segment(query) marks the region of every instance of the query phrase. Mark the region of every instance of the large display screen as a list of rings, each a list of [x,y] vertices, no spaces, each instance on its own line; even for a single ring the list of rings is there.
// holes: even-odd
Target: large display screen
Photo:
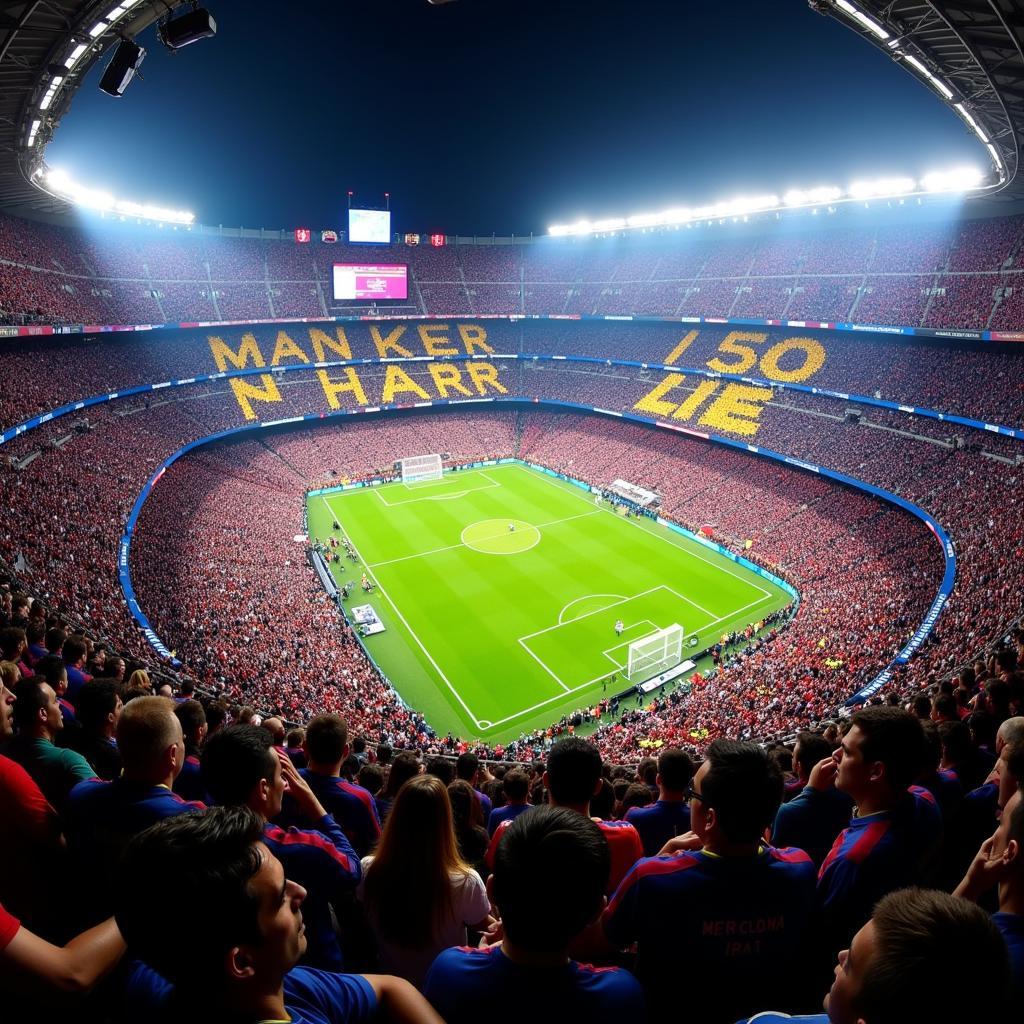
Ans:
[[[407,265],[360,265],[336,263],[333,266],[333,291],[335,300],[404,300],[408,298]]]
[[[348,241],[354,243],[366,243],[389,244],[391,240],[391,215],[389,210],[372,210],[349,208],[349,220]]]

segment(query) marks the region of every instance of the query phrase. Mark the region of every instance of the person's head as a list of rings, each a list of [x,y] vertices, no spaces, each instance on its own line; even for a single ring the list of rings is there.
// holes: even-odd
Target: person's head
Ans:
[[[952,721],[958,721],[957,705],[953,696],[949,694],[939,693],[932,700],[930,717],[933,722]]]
[[[658,773],[658,760],[649,756],[641,759],[637,769],[637,781],[645,785],[652,786],[656,785],[656,777]]]
[[[552,803],[559,806],[568,806],[588,814],[590,799],[596,792],[602,780],[600,755],[596,746],[585,740],[573,737],[556,742],[550,750],[543,779]]]
[[[27,645],[25,629],[15,626],[8,626],[0,630],[0,659],[8,661],[18,662],[24,653]]]
[[[202,746],[207,734],[207,723],[206,714],[202,704],[195,700],[186,700],[176,704],[174,711],[181,725],[186,746],[190,753],[194,753]]]
[[[14,707],[17,699],[13,686],[9,686],[4,678],[0,675],[0,743],[5,743],[12,738],[14,731]]]
[[[998,1020],[1010,976],[1004,940],[986,912],[972,902],[937,891],[911,888],[894,891],[879,901],[869,922],[855,934],[849,949],[841,951],[835,971],[835,980],[825,1002],[831,1024],[903,1024],[911,1020],[940,1024]],[[940,979],[970,978],[970,985],[942,984]]]
[[[299,727],[290,729],[286,737],[286,747],[291,750],[302,750],[305,739],[305,729]]]
[[[415,754],[408,751],[401,751],[395,757],[389,772],[384,794],[386,798],[393,799],[404,784],[410,779],[420,775],[420,763]]]
[[[49,654],[56,655],[60,655],[64,644],[67,638],[67,633],[61,626],[53,626],[46,631],[44,638],[44,645]]]
[[[502,782],[502,786],[507,802],[511,804],[521,804],[527,802],[530,786],[530,775],[522,769],[514,768],[506,772]]]
[[[628,787],[623,797],[622,806],[622,814],[634,807],[645,807],[652,803],[653,797],[650,788],[646,785],[642,783],[632,783]]]
[[[188,998],[231,1003],[231,991],[251,988],[273,991],[307,949],[301,910],[305,889],[286,879],[282,865],[262,842],[263,821],[247,807],[215,807],[166,819],[136,836],[127,847],[120,869],[115,899],[115,918],[124,938],[140,956]],[[189,907],[203,908],[201,926],[183,909]]]
[[[33,677],[19,680],[13,691],[15,701],[13,711],[13,722],[20,735],[36,739],[45,739],[53,741],[64,727],[62,711],[55,692],[50,685]]]
[[[91,734],[109,737],[114,737],[123,706],[118,685],[114,680],[102,678],[92,680],[84,684],[78,693],[77,716],[83,728]]]
[[[1016,716],[1003,721],[996,732],[995,746],[997,755],[1001,753],[1006,745],[1017,745],[1024,746],[1024,716]]]
[[[114,679],[120,683],[124,680],[126,665],[124,659],[116,655],[108,654],[105,661],[104,670],[105,677]]]
[[[805,731],[799,732],[793,753],[793,760],[794,770],[801,781],[806,783],[814,766],[821,761],[831,756],[835,746],[821,734],[815,732]]]
[[[599,916],[605,904],[604,893],[610,872],[610,852],[601,830],[590,819],[567,808],[542,806],[518,817],[504,832],[496,852],[493,873],[488,882],[488,892],[501,914],[506,941],[520,950],[538,953],[564,953],[574,938]]]
[[[34,617],[25,628],[27,645],[30,647],[38,647],[42,642],[45,637],[46,629],[45,621]]]
[[[136,689],[151,693],[153,692],[153,686],[148,673],[145,669],[139,669],[133,670],[128,679],[127,688],[130,690]]]
[[[65,663],[68,667],[81,668],[85,663],[88,652],[88,645],[85,637],[77,634],[68,637],[65,641],[62,648],[62,656]]]
[[[903,709],[874,705],[856,712],[836,754],[838,763],[835,787],[851,796],[857,804],[873,797],[877,800],[888,801],[903,793],[916,777],[923,761],[924,736],[920,721]]]
[[[202,779],[206,790],[217,804],[229,806],[247,805],[267,819],[271,819],[280,813],[285,787],[279,758],[269,734],[262,727],[251,725],[232,725],[208,737],[202,752],[201,765]]]
[[[658,785],[662,798],[681,800],[685,798],[685,794],[694,773],[693,762],[686,752],[678,748],[670,748],[661,753],[657,762],[656,784]]]
[[[165,784],[178,776],[185,759],[185,746],[181,726],[174,712],[174,703],[165,697],[145,696],[126,703],[118,720],[116,738],[122,761],[124,775],[132,780],[148,782],[153,785]]]
[[[438,756],[429,758],[426,765],[426,773],[435,776],[446,786],[454,779],[454,768],[452,763],[448,758]]]
[[[478,827],[483,827],[483,813],[479,799],[470,783],[464,779],[457,779],[447,786],[456,831]]]
[[[371,795],[375,796],[382,790],[384,779],[384,774],[382,769],[376,764],[368,763],[360,766],[357,776],[357,780],[358,784],[368,791]]]
[[[781,804],[784,786],[783,774],[762,748],[752,743],[721,739],[710,743],[705,760],[695,775],[692,786],[691,819],[693,830],[713,852],[738,847],[757,846]]]
[[[476,754],[469,752],[464,752],[457,758],[455,769],[456,778],[470,783],[470,785],[475,785],[477,781],[480,764],[479,759]]]
[[[174,694],[173,686],[170,682],[164,681],[157,686],[156,693],[159,696],[169,698],[167,699],[173,698]]]
[[[325,713],[316,716],[308,723],[305,735],[304,748],[310,766],[333,773],[337,771],[341,763],[349,753],[348,729],[345,719],[334,713]]]
[[[11,691],[21,678],[21,672],[16,662],[3,660],[5,661],[0,661],[0,682]]]
[[[459,855],[448,792],[443,782],[434,775],[424,774],[408,780],[398,792],[386,821],[373,859],[364,876],[364,901],[386,939],[409,948],[420,948],[450,915],[452,904],[452,874],[470,872]]]
[[[279,746],[283,746],[285,742],[286,732],[284,724],[281,718],[277,716],[272,716],[263,720],[262,726],[271,736],[274,745]]]

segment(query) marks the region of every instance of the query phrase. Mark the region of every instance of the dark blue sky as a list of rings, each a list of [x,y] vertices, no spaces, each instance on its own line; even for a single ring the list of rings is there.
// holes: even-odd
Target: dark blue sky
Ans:
[[[140,40],[149,51],[142,73],[120,100],[99,93],[97,67],[80,91],[47,152],[47,162],[89,185],[105,185],[124,197],[193,209],[202,223],[273,227],[343,227],[348,189],[371,205],[391,192],[395,229],[505,235],[544,231],[553,222],[629,213],[801,186],[844,183],[863,175],[915,173],[965,163],[987,168],[985,150],[931,91],[843,26],[808,9],[805,0],[462,0],[436,8],[423,0],[206,0],[218,23],[218,36],[169,55],[149,29]]]

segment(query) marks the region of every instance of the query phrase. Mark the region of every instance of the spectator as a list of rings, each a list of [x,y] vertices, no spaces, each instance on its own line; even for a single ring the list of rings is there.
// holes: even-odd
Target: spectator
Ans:
[[[553,806],[565,807],[589,817],[591,797],[606,783],[602,776],[601,759],[597,748],[590,742],[574,737],[557,742],[551,749],[543,776],[543,782]],[[607,821],[594,818],[609,844],[611,865],[605,893],[613,893],[631,867],[643,856],[643,849],[639,834],[632,824],[624,821]],[[503,832],[509,826],[502,824],[495,830],[488,851],[487,862],[492,869]]]
[[[763,844],[763,836],[781,804],[784,783],[778,767],[757,745],[720,739],[712,743],[690,789],[693,831],[670,841],[660,857],[642,859],[624,879],[601,919],[605,937],[616,949],[637,942],[637,974],[643,984],[653,1016],[670,1010],[678,1001],[677,966],[684,962],[701,983],[690,990],[687,1011],[696,1019],[709,1022],[732,1022],[766,998],[785,1006],[800,997],[803,978],[794,975],[791,964],[801,962],[806,949],[813,906],[814,869],[809,857],[800,850],[779,850]]]
[[[286,738],[285,752],[294,765],[300,769],[306,767],[306,756],[303,748],[305,737],[305,729],[300,727],[288,731]]]
[[[74,748],[89,762],[97,777],[110,781],[120,776],[122,764],[115,737],[123,706],[118,686],[112,679],[91,679],[81,686],[78,696],[78,716],[80,727],[73,741]]]
[[[428,774],[407,781],[398,792],[375,854],[363,860],[364,878],[360,892],[382,967],[420,987],[435,956],[449,946],[467,944],[467,929],[484,932],[492,922],[489,901],[481,877],[460,858],[454,833],[451,808],[445,786],[436,776]]]
[[[478,795],[469,782],[463,779],[456,779],[447,787],[452,809],[454,829],[460,857],[483,877],[486,870],[485,862],[489,839],[487,832],[483,825],[483,818]]]
[[[381,797],[377,798],[376,803],[380,821],[385,823],[397,793],[405,782],[419,774],[422,766],[415,754],[404,750],[396,756],[390,768],[386,784]]]
[[[274,716],[263,719],[262,726],[271,736],[274,746],[284,749],[286,737],[286,732],[284,724],[280,717]]]
[[[254,725],[234,725],[208,738],[203,750],[201,766],[203,786],[219,806],[246,805],[264,820],[263,842],[282,863],[289,878],[307,891],[306,918],[308,938],[307,964],[333,970],[341,967],[341,953],[331,920],[331,905],[340,905],[352,892],[362,876],[357,856],[339,825],[323,806],[294,766],[279,754],[266,730]],[[296,815],[315,827],[315,831],[280,827],[271,822],[280,815],[286,786]]]
[[[759,1013],[743,1024],[782,1024],[787,1021],[809,1024],[903,1024],[907,1021],[926,1021],[930,1024],[961,1024],[965,1021],[994,1021],[1002,1019],[1007,978],[1007,951],[996,928],[984,913],[969,902],[938,891],[909,888],[890,893],[877,904],[870,920],[857,932],[849,948],[840,952],[831,990],[825,999],[826,1014],[796,1018],[773,1012]],[[970,979],[969,984],[943,983],[946,979]]]
[[[830,763],[833,747],[821,734],[806,732],[799,733],[794,751],[794,769],[803,786],[799,794],[790,801],[781,805],[777,813],[771,840],[780,847],[793,847],[804,850],[819,869],[839,834],[849,822],[853,806],[852,798],[832,785],[832,771],[813,771],[820,762]]]
[[[67,670],[68,688],[67,696],[69,701],[77,707],[77,695],[81,686],[92,678],[84,670],[88,656],[88,641],[84,636],[72,635],[65,640],[62,649],[62,657]]]
[[[304,746],[308,765],[300,774],[324,806],[331,812],[359,856],[364,856],[371,851],[381,833],[374,799],[364,788],[341,778],[341,764],[349,755],[347,726],[344,719],[335,714],[321,714],[312,719],[307,726]]]
[[[493,808],[490,798],[480,790],[480,783],[481,767],[479,757],[470,751],[466,751],[459,755],[455,765],[456,778],[468,782],[476,794],[481,805],[482,819],[484,823],[488,822]]]
[[[821,786],[831,776],[837,789],[852,798],[858,814],[838,837],[819,871],[818,894],[823,926],[823,944],[830,956],[847,947],[856,931],[868,920],[876,902],[888,892],[928,877],[942,837],[942,816],[930,792],[911,785],[923,761],[924,739],[920,721],[900,708],[870,707],[856,712],[833,760],[820,762]]]
[[[686,791],[693,776],[693,764],[688,754],[679,748],[670,748],[659,755],[654,780],[658,790],[658,800],[651,805],[631,808],[625,815],[625,819],[637,829],[642,842],[644,856],[655,856],[670,839],[690,831],[690,809],[686,803]]]
[[[55,742],[64,726],[62,713],[54,690],[48,683],[32,678],[23,678],[16,685],[13,718],[18,735],[3,749],[6,756],[20,764],[36,782],[50,803],[60,812],[64,809],[70,793],[77,783],[94,776],[93,769],[81,754],[71,750],[58,747]]]
[[[505,822],[513,820],[529,808],[528,798],[530,782],[528,774],[523,770],[513,768],[506,773],[502,781],[502,787],[506,801],[504,805],[493,809],[489,816],[487,828],[489,835],[493,837],[498,828]]]
[[[95,778],[77,784],[69,797],[65,824],[68,846],[77,876],[89,882],[77,889],[78,913],[85,924],[95,924],[111,914],[120,856],[130,840],[152,824],[203,805],[188,803],[171,790],[184,761],[185,750],[181,727],[170,700],[156,696],[138,698],[125,705],[118,722],[116,737],[123,767],[121,776],[109,783]]]
[[[998,912],[992,917],[1006,943],[1009,954],[1012,984],[1010,1006],[1020,1007],[1024,998],[1024,791],[1018,788],[1012,795],[1003,810],[999,825],[993,836],[982,845],[955,894],[969,900],[978,901],[986,892],[996,889],[998,901]]]
[[[181,725],[185,746],[185,761],[173,787],[175,793],[187,800],[206,802],[206,793],[202,782],[200,754],[207,735],[208,725],[204,708],[198,701],[190,699],[175,704],[174,712]]]
[[[642,989],[631,975],[616,968],[594,968],[569,959],[569,948],[578,935],[598,918],[604,905],[604,886],[610,869],[608,846],[599,828],[584,816],[564,808],[540,807],[512,822],[498,851],[493,874],[488,882],[488,893],[502,914],[502,943],[482,949],[454,948],[439,954],[427,977],[423,992],[449,1024],[467,1024],[478,1020],[481,1006],[501,1007],[501,1014],[512,1019],[535,1019],[546,1016],[574,1018],[593,1024],[618,1024],[624,1019],[645,1021]]]
[[[351,1024],[375,1018],[379,1010],[388,1020],[440,1024],[440,1020],[409,985],[395,978],[337,974],[296,966],[307,947],[302,908],[307,893],[286,875],[283,866],[262,840],[266,829],[258,814],[244,807],[210,809],[161,823],[138,837],[126,854],[116,919],[133,950],[173,985],[175,1013],[194,1019],[237,1020],[290,1020],[316,1024],[342,1021]],[[188,904],[205,908],[203,928],[180,909]]]

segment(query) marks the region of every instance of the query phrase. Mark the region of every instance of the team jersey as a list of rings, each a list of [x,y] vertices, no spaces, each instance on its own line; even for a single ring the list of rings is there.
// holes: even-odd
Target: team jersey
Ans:
[[[611,896],[627,873],[634,864],[643,857],[643,847],[637,830],[628,822],[593,819],[602,832],[608,844],[611,860],[609,879],[605,890],[606,896]],[[512,824],[511,819],[500,823],[492,837],[485,860],[488,869],[493,870],[496,853],[504,832]]]
[[[655,856],[670,839],[690,831],[690,808],[684,801],[667,801],[659,799],[654,803],[647,806],[630,808],[625,815],[625,820],[636,828],[640,835],[644,856]]]
[[[21,926],[20,921],[8,912],[0,904],[0,952],[2,952],[13,940]]]
[[[944,822],[950,822],[958,809],[964,795],[963,787],[956,772],[952,770],[936,770],[919,781],[919,785],[930,792],[935,799],[942,813]]]
[[[5,755],[22,765],[28,773],[36,782],[50,803],[59,811],[63,811],[73,788],[80,782],[93,778],[96,773],[82,755],[73,750],[56,746],[48,740],[19,736],[9,743],[4,750]]]
[[[195,755],[188,755],[185,759],[182,769],[173,785],[173,791],[187,800],[206,801],[207,797],[201,774],[201,766],[199,757]]]
[[[65,832],[76,878],[84,882],[79,890],[81,914],[85,923],[92,924],[104,919],[111,911],[113,887],[116,881],[116,871],[123,851],[132,838],[150,826],[169,817],[203,808],[203,803],[186,801],[166,787],[132,781],[122,776],[112,782],[92,779],[79,783],[70,793],[65,818]]]
[[[753,857],[723,858],[707,851],[685,852],[666,857],[644,858],[632,868],[606,909],[601,921],[607,940],[620,949],[637,942],[637,975],[644,987],[652,1016],[679,1006],[681,970],[696,981],[687,988],[687,1017],[704,1022],[732,1022],[767,1001],[788,1006],[795,994],[792,987],[801,972],[793,970],[803,953],[813,911],[815,866],[804,851],[761,846]]]
[[[361,857],[371,852],[381,833],[380,824],[374,799],[368,791],[339,777],[317,773],[303,767],[300,773],[326,810],[341,827],[355,851]]]
[[[493,809],[493,805],[491,799],[485,794],[478,789],[474,789],[474,792],[480,805],[482,813],[482,819],[484,823],[488,823]]]
[[[808,786],[789,802],[781,805],[777,813],[771,837],[772,843],[782,847],[794,847],[804,850],[818,867],[824,861],[839,834],[849,823],[853,810],[852,800],[845,794],[833,787],[821,792]]]
[[[67,699],[73,704],[77,704],[77,696],[82,686],[87,682],[91,681],[93,677],[90,675],[73,666],[66,666],[67,680],[68,684],[66,694]]]
[[[270,823],[264,826],[264,842],[283,864],[286,877],[306,888],[307,896],[302,905],[308,945],[303,961],[306,965],[332,970],[341,969],[342,957],[331,918],[330,905],[355,889],[361,878],[360,862],[347,838],[329,813],[319,820],[315,831],[292,828],[285,829]]]
[[[838,837],[822,865],[818,881],[818,899],[825,942],[822,953],[830,958],[843,948],[848,948],[854,934],[869,918],[877,901],[891,891],[911,885],[927,884],[943,834],[942,816],[934,797],[925,789],[913,785],[893,809],[852,819],[849,825]]]
[[[512,821],[522,813],[530,808],[531,804],[508,804],[492,810],[487,818],[487,828],[489,835],[493,837],[498,828],[504,823]]]
[[[1008,1005],[1021,1007],[1024,1003],[1024,916],[1003,912],[993,914],[992,920],[1003,936],[1008,950],[1011,972],[1010,1001]]]
[[[368,981],[361,975],[334,973],[301,966],[295,967],[283,977],[284,1003],[292,1024],[356,1024],[377,1017],[378,1003],[376,994]],[[126,1011],[125,1020],[145,1020],[153,1024],[166,1024],[183,1019],[201,1023],[213,1019],[221,1022],[226,1019],[222,1010],[214,1012],[203,1006],[184,1005],[176,996],[174,987],[165,979],[146,965],[137,961],[131,965],[123,997],[122,1009]]]
[[[514,1020],[578,1019],[591,1024],[621,1024],[622,1020],[645,1021],[643,992],[635,977],[616,967],[598,968],[572,961],[558,967],[533,967],[513,963],[498,946],[483,949],[457,947],[446,950],[436,958],[427,975],[422,992],[448,1024],[477,1024],[483,1016],[498,1008],[503,1019]]]

